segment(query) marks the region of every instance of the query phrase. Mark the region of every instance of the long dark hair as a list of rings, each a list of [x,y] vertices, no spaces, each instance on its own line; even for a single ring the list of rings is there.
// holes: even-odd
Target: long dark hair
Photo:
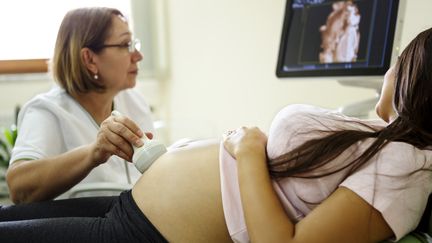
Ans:
[[[414,39],[410,43],[402,53],[395,66],[395,82],[394,107],[398,117],[387,126],[380,130],[367,126],[371,129],[357,130],[347,130],[323,131],[323,137],[307,141],[293,150],[269,161],[269,170],[272,178],[291,177],[316,178],[332,174],[349,167],[346,177],[353,173],[360,167],[366,163],[390,142],[395,141],[408,143],[420,149],[424,149],[432,144],[432,28],[422,32]],[[352,145],[368,138],[375,138],[369,147],[359,156],[348,163],[332,170],[313,175],[309,173],[333,160]]]

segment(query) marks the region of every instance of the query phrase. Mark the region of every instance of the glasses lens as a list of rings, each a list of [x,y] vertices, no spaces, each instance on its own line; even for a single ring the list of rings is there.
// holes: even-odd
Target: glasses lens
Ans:
[[[136,51],[140,51],[141,47],[141,43],[139,39],[134,39],[129,46],[129,52],[132,53]]]
[[[140,51],[141,49],[141,43],[139,39],[135,39],[134,42],[134,48],[136,51]]]

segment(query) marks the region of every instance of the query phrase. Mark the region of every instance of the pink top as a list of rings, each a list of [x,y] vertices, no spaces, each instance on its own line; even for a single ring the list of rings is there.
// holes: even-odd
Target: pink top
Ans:
[[[286,212],[293,222],[297,222],[303,218],[325,199],[339,186],[343,186],[353,191],[380,212],[395,234],[394,240],[398,240],[406,234],[415,229],[419,222],[426,205],[428,197],[431,192],[432,175],[429,171],[423,170],[418,172],[413,176],[407,176],[412,172],[422,168],[432,169],[432,151],[426,150],[420,150],[408,144],[400,142],[392,142],[386,146],[366,164],[343,181],[346,170],[318,179],[285,178],[273,181],[273,185]],[[270,159],[274,158],[292,149],[306,141],[321,135],[314,130],[321,129],[325,130],[341,128],[365,130],[369,129],[354,122],[359,119],[350,118],[334,112],[315,107],[304,105],[290,105],[280,111],[273,120],[268,137],[267,152]],[[220,163],[222,198],[225,218],[229,232],[234,242],[249,242],[249,239],[242,209],[238,183],[236,161],[226,151],[221,143],[220,156]],[[352,146],[331,162],[316,171],[322,172],[348,162],[350,158],[357,156],[369,146],[373,139],[367,139]],[[371,126],[386,126],[384,122],[376,120],[361,121]]]

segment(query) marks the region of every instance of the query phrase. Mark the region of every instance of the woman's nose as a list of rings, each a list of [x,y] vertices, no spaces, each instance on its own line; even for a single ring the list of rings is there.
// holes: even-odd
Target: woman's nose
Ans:
[[[136,51],[132,53],[132,58],[133,62],[138,62],[142,60],[143,59],[143,55],[140,51],[136,50],[134,50]]]

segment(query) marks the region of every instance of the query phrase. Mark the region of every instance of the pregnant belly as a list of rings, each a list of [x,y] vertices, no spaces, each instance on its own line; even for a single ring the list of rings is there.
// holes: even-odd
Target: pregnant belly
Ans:
[[[182,147],[171,150],[159,158],[142,176],[134,187],[132,192],[135,200],[143,212],[168,241],[173,242],[231,242],[224,219],[221,199],[218,155],[219,157],[219,141],[204,140],[189,143]]]

